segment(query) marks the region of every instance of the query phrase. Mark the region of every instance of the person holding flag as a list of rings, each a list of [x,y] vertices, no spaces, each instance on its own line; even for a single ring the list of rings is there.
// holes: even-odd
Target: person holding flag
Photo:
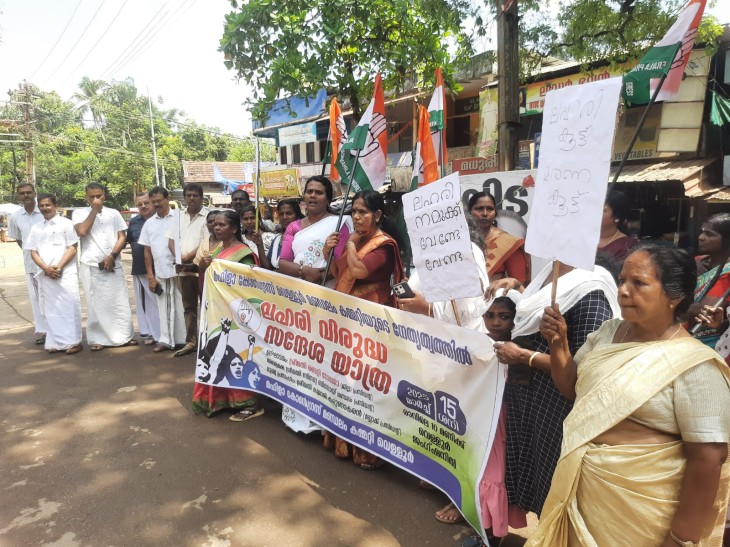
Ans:
[[[435,181],[439,179],[439,167],[430,130],[430,125],[429,114],[425,107],[419,104],[419,113],[418,140],[416,145],[411,186],[411,190]]]

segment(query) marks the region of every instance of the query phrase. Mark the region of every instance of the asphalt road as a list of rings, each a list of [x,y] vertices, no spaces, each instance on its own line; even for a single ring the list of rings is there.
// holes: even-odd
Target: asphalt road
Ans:
[[[432,515],[446,500],[439,492],[421,490],[416,479],[392,466],[367,473],[323,450],[318,436],[298,436],[282,426],[279,404],[267,400],[265,416],[245,423],[230,423],[227,413],[210,419],[193,415],[190,409],[194,367],[193,355],[174,359],[169,352],[158,356],[145,346],[109,349],[93,353],[86,348],[78,355],[48,354],[33,342],[32,317],[25,287],[20,250],[14,242],[0,244],[0,547],[33,546],[61,547],[171,545],[205,547],[252,546],[456,546],[471,532],[467,526],[439,524]],[[520,546],[525,540],[511,535],[504,547]]]

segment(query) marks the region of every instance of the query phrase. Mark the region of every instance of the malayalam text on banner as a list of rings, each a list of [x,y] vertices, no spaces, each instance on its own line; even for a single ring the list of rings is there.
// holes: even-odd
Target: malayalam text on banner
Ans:
[[[504,384],[504,375],[494,355],[491,339],[477,332],[383,306],[279,274],[216,259],[207,270],[201,320],[201,337],[195,375],[196,382],[222,387],[252,390],[270,397],[297,410],[331,432],[437,486],[457,504],[471,524],[479,529],[478,485],[494,435]]]

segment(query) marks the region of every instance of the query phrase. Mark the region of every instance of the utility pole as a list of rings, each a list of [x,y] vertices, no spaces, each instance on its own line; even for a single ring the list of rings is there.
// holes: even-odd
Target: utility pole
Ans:
[[[498,65],[498,149],[499,167],[501,171],[514,170],[517,164],[518,150],[519,104],[519,75],[518,26],[518,0],[496,0],[498,47],[497,59]]]
[[[20,88],[24,96],[21,106],[23,111],[23,127],[25,158],[25,182],[30,182],[35,184],[35,170],[33,164],[32,127],[31,129],[31,105],[32,95],[28,84],[24,81]]]
[[[155,138],[153,119],[152,112],[151,99],[149,93],[149,88],[147,88],[148,94],[148,103],[150,120],[152,145],[154,161],[156,186],[160,186],[160,181],[158,169],[158,163],[156,147]]]

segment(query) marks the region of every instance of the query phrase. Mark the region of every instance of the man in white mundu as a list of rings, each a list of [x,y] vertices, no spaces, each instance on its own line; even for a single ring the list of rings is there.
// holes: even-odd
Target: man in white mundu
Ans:
[[[173,228],[175,216],[169,208],[169,193],[165,188],[158,186],[151,189],[148,194],[156,213],[145,222],[138,243],[144,246],[145,265],[149,289],[157,295],[158,308],[160,320],[160,336],[153,350],[155,352],[170,350],[185,343],[186,333],[183,304],[176,277],[175,258],[170,249],[168,235]]]
[[[41,193],[38,197],[38,206],[44,218],[43,222],[35,225],[31,230],[28,239],[24,244],[24,249],[28,251],[39,270],[36,276],[39,288],[39,307],[47,322],[47,331],[44,348],[50,353],[57,353],[63,351],[68,354],[78,353],[83,347],[81,343],[82,332],[80,298],[76,260],[76,249],[79,239],[70,220],[57,215],[55,196]]]
[[[18,197],[22,207],[11,216],[9,223],[9,236],[14,239],[22,249],[29,236],[31,229],[35,225],[43,222],[43,217],[36,203],[36,194],[34,185],[30,183],[21,183],[16,189]],[[46,318],[40,313],[39,302],[39,288],[36,274],[40,271],[38,267],[32,259],[30,251],[24,249],[24,267],[26,280],[35,326],[35,343],[39,345],[44,344],[47,330]]]
[[[86,337],[91,351],[98,351],[107,346],[137,345],[137,341],[133,338],[134,334],[129,293],[120,258],[120,254],[126,243],[126,225],[119,212],[103,205],[106,198],[106,189],[99,183],[90,183],[85,187],[86,199],[90,206],[74,211],[72,219],[76,232],[80,236],[79,270],[87,305],[87,316]]]

